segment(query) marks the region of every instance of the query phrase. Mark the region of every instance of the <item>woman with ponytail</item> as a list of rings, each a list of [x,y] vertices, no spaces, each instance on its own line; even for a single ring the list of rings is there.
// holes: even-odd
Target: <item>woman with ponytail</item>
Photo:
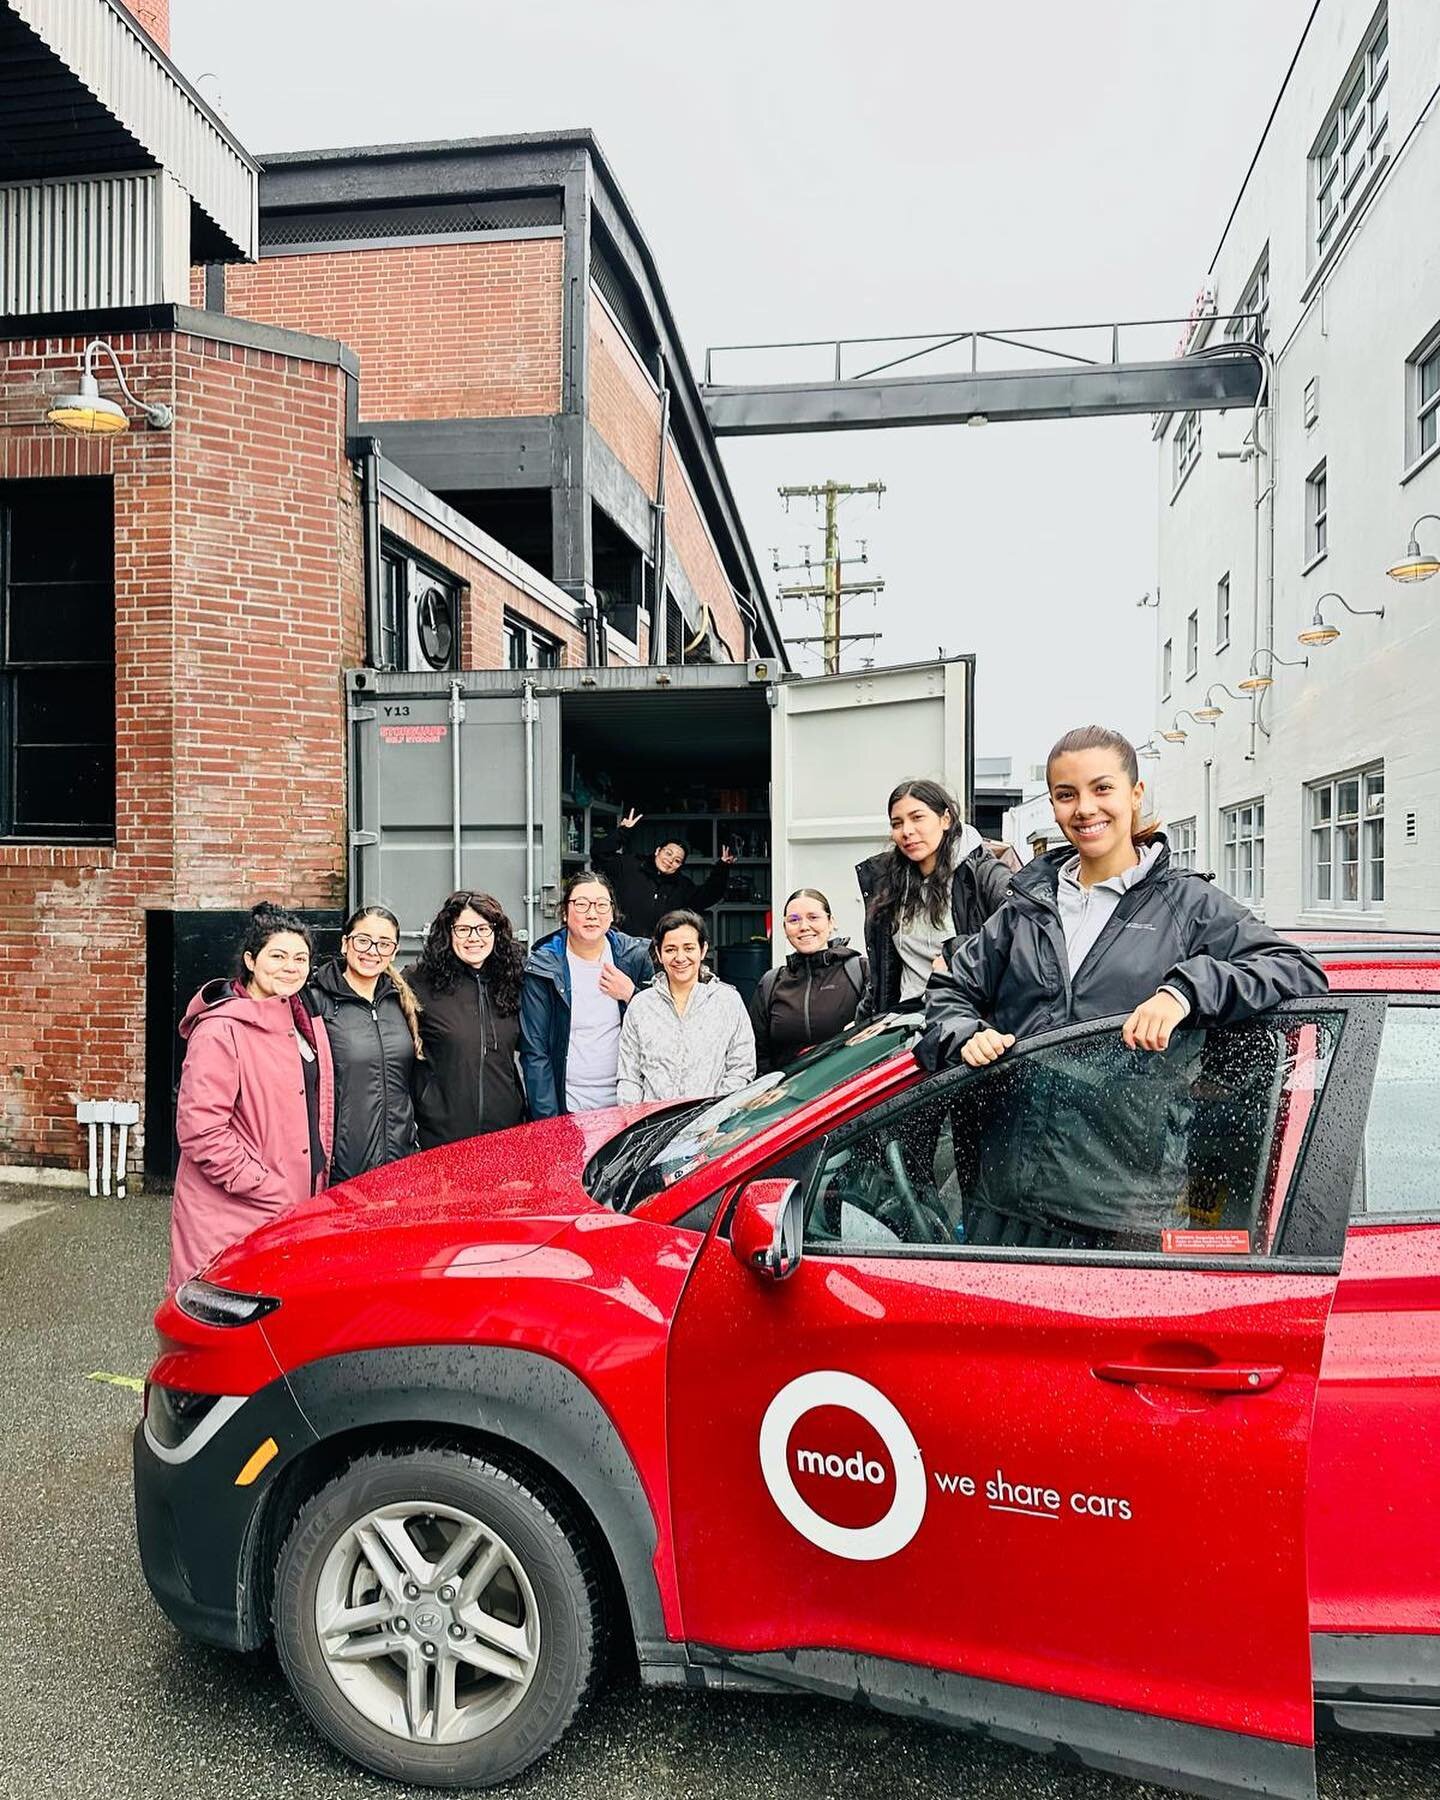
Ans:
[[[322,1023],[329,1041],[335,1069],[335,1128],[330,1180],[339,1182],[414,1153],[418,1146],[413,1096],[420,1045],[417,1004],[407,982],[391,966],[400,941],[397,916],[382,906],[369,906],[353,914],[344,926],[340,955],[318,968],[307,989],[307,1002]]]
[[[865,908],[865,939],[870,981],[860,1015],[868,1017],[918,1003],[932,972],[944,967],[957,944],[977,932],[1003,902],[1011,877],[974,828],[964,822],[954,798],[937,782],[921,779],[904,781],[893,790],[886,808],[893,848],[859,864],[855,872]]]
[[[206,983],[191,1002],[178,1028],[187,1045],[177,1099],[176,1130],[180,1153],[173,1194],[169,1289],[175,1288],[284,1206],[308,1197],[326,1184],[333,1139],[333,1066],[328,1040],[300,999],[312,966],[313,940],[309,926],[297,916],[267,903],[254,908],[241,945],[237,978]]]
[[[1279,937],[1206,875],[1172,868],[1166,836],[1146,817],[1135,749],[1120,733],[1090,725],[1071,731],[1054,745],[1046,765],[1053,813],[1069,845],[1035,858],[1014,877],[1005,907],[953,957],[949,972],[930,983],[925,1002],[926,1030],[915,1052],[925,1068],[993,1064],[1020,1039],[1088,1019],[1124,1015],[1124,1045],[1145,1052],[1165,1052],[1179,1025],[1227,1026],[1250,1018],[1284,1001],[1323,993],[1328,983],[1318,964],[1299,946]],[[1031,1245],[1063,1241],[1036,1224],[1037,1195],[1026,1190],[1025,1158],[995,1142],[988,1205],[965,1223],[969,1242]],[[1066,1229],[1063,1243],[1084,1248],[1085,1233]],[[1075,1165],[1086,1160],[1077,1145]]]

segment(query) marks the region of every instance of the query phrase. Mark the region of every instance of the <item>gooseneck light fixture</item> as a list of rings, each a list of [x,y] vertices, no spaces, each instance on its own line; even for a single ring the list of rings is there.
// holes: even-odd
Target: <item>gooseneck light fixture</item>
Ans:
[[[1353,616],[1373,616],[1381,618],[1385,616],[1384,606],[1377,609],[1355,609],[1337,592],[1329,592],[1320,596],[1316,604],[1311,626],[1301,631],[1296,641],[1305,646],[1323,647],[1332,643],[1341,635],[1339,626],[1325,623],[1322,610],[1325,601],[1334,600]]]
[[[1137,747],[1136,752],[1137,758],[1145,760],[1158,759],[1161,754],[1160,747],[1156,744],[1153,732],[1151,737]]]
[[[1170,729],[1159,731],[1159,736],[1169,743],[1184,743],[1190,733],[1180,724],[1181,718],[1190,717],[1195,723],[1203,722],[1196,713],[1187,709],[1183,709],[1174,716]]]
[[[1260,693],[1274,685],[1273,673],[1258,673],[1257,665],[1262,657],[1268,657],[1271,671],[1275,665],[1291,667],[1308,667],[1308,657],[1300,659],[1282,659],[1272,650],[1262,646],[1252,656],[1246,676],[1238,681],[1237,686],[1244,693]]]
[[[146,403],[139,400],[129,387],[114,348],[106,340],[95,339],[86,344],[78,392],[60,397],[47,409],[47,422],[79,435],[112,435],[128,430],[130,420],[118,403],[101,395],[94,371],[96,355],[102,351],[108,356],[120,391],[152,428],[163,430],[172,426],[174,417],[171,408],[162,403]]]
[[[1224,708],[1213,701],[1213,696],[1218,692],[1239,701],[1243,696],[1230,690],[1226,685],[1217,683],[1208,688],[1202,707],[1195,709],[1194,717],[1203,722],[1213,723],[1224,714]]]
[[[1428,520],[1440,524],[1440,515],[1424,514],[1417,519],[1413,526],[1404,557],[1386,571],[1393,580],[1409,583],[1427,580],[1440,571],[1440,558],[1423,552],[1418,542],[1418,526]]]

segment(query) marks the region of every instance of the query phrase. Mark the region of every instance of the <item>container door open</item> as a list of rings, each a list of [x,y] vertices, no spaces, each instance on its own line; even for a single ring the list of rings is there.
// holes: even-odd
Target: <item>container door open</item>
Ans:
[[[773,770],[772,807],[773,895],[777,910],[798,886],[817,887],[830,898],[838,928],[858,948],[863,947],[863,920],[854,870],[856,863],[888,846],[883,809],[890,790],[903,778],[926,777],[943,782],[968,812],[971,801],[971,660],[961,659],[778,682],[772,729]],[[783,932],[775,931],[775,942],[784,950]]]
[[[470,672],[446,682],[427,675],[399,675],[366,671],[351,677],[351,905],[386,904],[400,916],[403,952],[416,950],[426,925],[449,891],[468,887],[492,894],[509,915],[522,941],[547,931],[560,878],[561,833],[559,696],[523,682],[512,672]]]

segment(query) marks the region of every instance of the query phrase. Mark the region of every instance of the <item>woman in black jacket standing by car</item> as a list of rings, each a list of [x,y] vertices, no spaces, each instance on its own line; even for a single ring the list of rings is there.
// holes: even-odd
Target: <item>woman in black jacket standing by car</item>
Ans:
[[[520,979],[524,960],[507,915],[492,895],[459,890],[448,897],[432,922],[419,958],[406,973],[420,1006],[420,1032],[425,1058],[418,1085],[416,1106],[421,1147],[428,1148],[519,1124],[527,1114],[518,1064]]]
[[[352,915],[344,927],[340,956],[321,966],[308,983],[306,997],[310,1011],[322,1021],[334,1062],[335,1138],[329,1178],[333,1184],[413,1153],[418,1147],[412,1095],[419,1046],[414,998],[389,966],[398,946],[399,926],[394,914],[381,907],[367,907]]]
[[[857,865],[856,874],[865,909],[865,938],[870,980],[862,1015],[868,1017],[918,1003],[931,973],[946,963],[957,942],[976,932],[1003,902],[1011,877],[973,827],[963,822],[956,801],[937,782],[921,779],[904,781],[892,791],[886,808],[893,848]]]
[[[785,1068],[804,1051],[841,1032],[855,1018],[867,981],[866,959],[836,934],[829,901],[818,889],[803,888],[788,896],[781,921],[791,951],[782,965],[763,974],[749,1007],[757,1045],[757,1073]]]

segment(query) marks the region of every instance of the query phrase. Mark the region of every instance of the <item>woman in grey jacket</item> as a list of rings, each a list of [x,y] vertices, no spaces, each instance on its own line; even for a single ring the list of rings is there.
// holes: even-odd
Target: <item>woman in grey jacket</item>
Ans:
[[[705,923],[698,913],[677,909],[657,920],[651,951],[659,970],[652,984],[637,993],[626,1012],[620,1038],[616,1099],[621,1103],[702,1097],[732,1092],[752,1081],[757,1070],[754,1031],[739,993],[703,966],[709,942]]]
[[[1143,796],[1135,750],[1119,733],[1085,726],[1062,737],[1048,758],[1047,774],[1056,820],[1072,847],[1038,857],[1015,877],[1003,906],[928,984],[925,1000],[926,1030],[914,1054],[930,1070],[961,1064],[978,1069],[1001,1059],[1016,1041],[1075,1022],[1125,1014],[1121,1038],[1134,1051],[1164,1052],[1179,1025],[1222,1026],[1242,1022],[1280,1003],[1325,992],[1326,975],[1305,951],[1270,930],[1205,875],[1172,868],[1165,836],[1142,820]],[[1048,1109],[1034,1102],[993,1122],[982,1148],[984,1206],[966,1210],[967,1242],[1083,1248],[1110,1241],[1115,1212],[1105,1194],[1117,1157],[1104,1132],[1125,1128],[1132,1174],[1164,1143],[1164,1107],[1185,1106],[1193,1072],[1183,1058],[1135,1079],[1130,1121],[1085,1120],[1073,1094],[1048,1108],[1054,1128],[1038,1128]]]

